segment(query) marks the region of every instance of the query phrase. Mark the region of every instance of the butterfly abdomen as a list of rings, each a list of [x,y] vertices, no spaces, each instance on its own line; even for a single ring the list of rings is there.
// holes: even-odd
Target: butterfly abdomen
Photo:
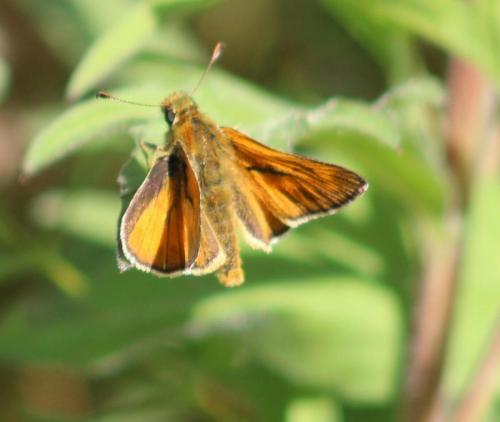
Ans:
[[[226,162],[228,158],[225,153],[223,145],[216,143],[215,136],[210,130],[206,130],[196,138],[201,140],[197,162],[201,163],[199,170],[199,181],[202,194],[201,201],[204,207],[208,219],[226,256],[226,260],[218,272],[218,277],[223,284],[230,286],[238,285],[243,282],[243,274],[239,252],[239,245],[236,232],[236,221],[233,207],[230,168]]]

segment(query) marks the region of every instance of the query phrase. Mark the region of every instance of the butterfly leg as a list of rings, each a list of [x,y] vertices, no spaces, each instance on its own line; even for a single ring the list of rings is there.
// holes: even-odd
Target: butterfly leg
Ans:
[[[139,139],[138,145],[143,154],[145,162],[147,163],[148,167],[151,167],[154,161],[153,156],[154,158],[154,152],[158,149],[157,145],[147,142],[141,139],[140,141]]]

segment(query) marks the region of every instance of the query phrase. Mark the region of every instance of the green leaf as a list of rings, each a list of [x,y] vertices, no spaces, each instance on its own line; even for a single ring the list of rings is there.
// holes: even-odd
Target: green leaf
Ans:
[[[328,132],[315,137],[310,144],[315,148],[317,155],[328,161],[334,161],[339,162],[339,153],[345,154],[352,158],[351,162],[354,162],[363,169],[363,175],[370,184],[368,195],[372,189],[388,192],[395,198],[398,206],[404,205],[412,213],[425,213],[439,216],[443,213],[446,190],[444,183],[437,172],[426,162],[407,147],[397,150],[390,149],[370,138],[352,132],[338,133],[336,137],[333,133]],[[329,138],[329,144],[323,141]]]
[[[117,19],[117,23],[113,26],[92,45],[83,58],[71,77],[67,90],[67,96],[71,99],[76,99],[92,88],[115,70],[120,65],[138,51],[152,35],[157,25],[156,18],[148,2],[140,2],[124,13],[122,17]]]
[[[352,131],[372,138],[393,148],[399,144],[399,134],[388,115],[376,107],[366,103],[340,98],[334,98],[316,107],[304,107],[271,95],[263,89],[222,71],[213,70],[196,93],[195,97],[201,111],[205,113],[221,126],[231,126],[247,132],[263,142],[273,146],[288,146],[290,142],[306,135],[311,131],[329,129]],[[201,75],[201,70],[173,62],[168,65],[160,63],[149,63],[153,71],[165,86],[164,92],[168,93],[174,90],[190,91]],[[158,132],[157,128],[150,128],[147,133]]]
[[[387,25],[375,12],[373,0],[358,0],[354,2],[349,0],[322,0],[322,4],[345,25],[348,31],[360,42],[361,46],[369,51],[385,72],[390,82],[398,82],[405,79],[414,73],[414,69],[420,64],[415,48],[409,35],[403,30],[392,25]]]
[[[302,397],[292,401],[288,407],[286,413],[286,422],[339,422],[342,420],[340,410],[339,408],[331,398],[325,397]]]
[[[448,356],[448,366],[446,372],[446,387],[453,397],[458,397],[463,391],[472,375],[476,371],[494,334],[494,329],[498,329],[498,322],[500,307],[500,266],[498,261],[500,254],[500,226],[499,222],[500,208],[500,184],[497,177],[482,177],[474,188],[470,200],[471,208],[468,214],[466,225],[466,235],[464,241],[464,250],[461,260],[460,280],[450,346]],[[500,368],[498,368],[497,379],[500,379]]]
[[[91,89],[96,87],[98,83],[110,75],[121,65],[142,49],[152,37],[158,28],[160,22],[173,12],[186,9],[193,10],[212,4],[215,0],[144,0],[134,5],[121,16],[114,25],[107,30],[102,36],[98,38],[88,50],[72,75],[67,88],[67,98],[75,99],[81,96]]]
[[[195,302],[221,288],[213,277],[205,278],[185,277],[181,280],[159,279],[138,271],[120,274],[116,266],[114,252],[108,249],[96,248],[95,244],[86,247],[80,243],[75,250],[75,244],[67,243],[73,246],[64,251],[65,258],[70,256],[72,265],[85,274],[86,294],[72,300],[46,289],[47,296],[29,298],[14,308],[0,323],[0,358],[15,362],[59,362],[87,369],[101,362],[107,373],[110,364],[114,368],[139,357],[150,356],[151,351],[161,349],[171,341],[179,341],[182,335],[182,325]],[[52,277],[67,278],[66,269],[52,266]]]
[[[222,126],[236,126],[265,143],[278,147],[288,147],[289,143],[315,130],[327,129],[355,132],[391,146],[397,145],[400,136],[385,112],[359,102],[337,99],[317,108],[307,109],[282,100],[249,83],[221,71],[214,70],[196,93],[196,98],[201,110]],[[155,113],[148,109],[103,101],[89,100],[63,114],[37,136],[30,146],[23,164],[25,174],[33,174],[91,141],[95,142],[111,130],[126,129],[133,125],[141,125],[136,137],[158,144],[164,143],[165,124],[159,113]],[[163,96],[175,90],[190,90],[203,72],[198,67],[172,61],[167,66],[163,60],[156,68],[158,77],[155,84],[127,88],[116,92],[120,97],[146,103],[159,104]]]
[[[27,175],[32,175],[58,160],[80,148],[90,141],[98,142],[103,135],[109,134],[120,129],[124,131],[134,124],[146,121],[151,118],[151,110],[140,107],[129,107],[100,100],[92,99],[80,104],[63,113],[59,117],[40,132],[31,143],[23,161],[23,172]],[[119,91],[119,95],[140,100],[145,97],[150,98],[154,96],[158,88],[150,86],[134,89]]]
[[[395,148],[400,144],[400,136],[396,126],[392,122],[385,112],[374,108],[366,104],[350,100],[341,99],[337,100],[334,99],[319,109],[309,112],[307,116],[309,124],[312,130],[320,132],[330,130],[340,131],[345,130],[357,133],[362,136],[376,140],[377,143],[384,144],[390,147]]]
[[[174,420],[180,415],[170,414],[173,413],[171,409],[164,408],[168,406],[156,406],[157,408],[153,406],[145,406],[141,403],[138,409],[134,408],[131,409],[129,404],[122,404],[121,408],[108,411],[103,414],[92,417],[92,422],[137,422],[169,420]],[[144,399],[147,400],[149,396]]]
[[[22,252],[4,254],[0,259],[0,285],[4,283],[10,283],[16,281],[16,278],[27,273],[33,272],[35,266],[33,264],[33,251],[26,251],[28,252],[20,253]]]
[[[39,267],[44,274],[62,291],[67,295],[76,299],[82,298],[88,292],[88,282],[85,275],[82,273],[68,261],[59,255],[52,252],[46,253],[41,252],[39,255]]]
[[[500,4],[494,0],[484,0],[473,2],[466,2],[454,0],[403,0],[396,2],[388,0],[378,0],[371,2],[376,14],[388,23],[397,25],[402,29],[411,31],[446,50],[452,54],[470,61],[476,64],[499,82],[500,78],[500,59],[497,53],[500,36]]]
[[[84,30],[94,40],[98,38],[103,32],[116,24],[117,18],[121,15],[135,3],[138,1],[133,0],[108,0],[105,2],[98,0],[68,0],[73,17],[73,25],[79,27],[80,30]],[[55,5],[60,7],[59,3],[55,1]]]
[[[340,151],[354,158],[356,163],[362,165],[365,176],[375,190],[389,191],[396,199],[398,206],[404,203],[411,212],[423,212],[437,216],[441,215],[444,208],[446,193],[446,185],[441,175],[441,169],[429,158],[439,153],[439,139],[435,139],[434,126],[428,115],[434,116],[444,104],[444,88],[432,78],[419,78],[410,80],[389,90],[375,104],[373,111],[387,118],[392,126],[392,131],[402,140],[397,148],[386,148],[379,142],[371,142],[367,137],[354,132],[328,132],[314,138],[314,146],[320,148],[323,156],[333,161]],[[328,137],[330,140],[331,148],[323,140]]]
[[[41,2],[34,2],[30,0],[17,0],[16,5],[30,20],[37,33],[50,48],[52,54],[69,67],[74,66],[80,59],[86,48],[103,32],[115,24],[116,20],[135,0],[108,0],[104,2],[100,0],[66,0],[62,2],[57,0],[48,0]]]
[[[437,107],[441,107],[445,104],[446,94],[443,85],[437,79],[429,77],[412,78],[400,84],[395,86],[389,90],[377,101],[377,105],[384,108],[392,108],[396,109],[409,104],[414,105],[421,105]]]
[[[0,103],[2,103],[7,95],[8,93],[9,88],[10,84],[10,69],[5,59],[1,57],[0,58]]]
[[[73,190],[66,192],[57,191],[47,192],[36,198],[31,210],[32,219],[43,228],[58,229],[87,241],[92,241],[98,244],[109,245],[115,242],[116,223],[120,207],[117,193],[94,190]]]
[[[389,75],[408,75],[408,69],[414,68],[416,61],[413,49],[407,37],[407,33],[415,34],[444,49],[451,54],[468,60],[476,64],[499,82],[500,78],[500,60],[497,51],[500,40],[500,3],[494,0],[480,0],[472,2],[466,2],[458,0],[399,0],[395,2],[391,0],[362,0],[355,2],[343,0],[323,0],[329,10],[342,19],[350,31],[373,53],[375,58],[385,67]]]
[[[197,10],[203,7],[211,6],[220,0],[147,0],[155,13],[162,17],[163,17],[168,13],[179,8],[186,9],[192,11]]]
[[[193,335],[203,337],[222,332],[233,333],[237,339],[271,370],[280,373],[294,383],[313,388],[337,391],[347,399],[368,402],[386,401],[394,391],[394,378],[397,368],[401,327],[395,298],[385,290],[373,283],[349,277],[321,278],[306,277],[300,281],[276,283],[269,282],[261,286],[249,286],[244,290],[225,292],[200,302],[194,309],[191,325]]]

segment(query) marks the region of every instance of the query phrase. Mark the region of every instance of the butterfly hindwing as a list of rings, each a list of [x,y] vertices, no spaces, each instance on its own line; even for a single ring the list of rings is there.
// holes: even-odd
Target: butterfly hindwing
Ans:
[[[235,210],[251,245],[269,252],[273,241],[288,231],[290,227],[277,218],[253,191],[249,186],[248,176],[241,175],[233,180]]]
[[[210,223],[204,212],[202,210],[201,217],[201,234],[199,251],[193,266],[191,269],[191,273],[197,275],[207,274],[216,270],[224,263],[226,257],[220,246],[216,236]]]

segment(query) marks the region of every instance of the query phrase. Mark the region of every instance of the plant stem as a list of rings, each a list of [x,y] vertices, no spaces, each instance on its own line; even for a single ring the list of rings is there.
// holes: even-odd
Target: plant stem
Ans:
[[[439,412],[439,386],[443,370],[447,339],[452,316],[457,276],[457,270],[460,253],[460,235],[462,231],[461,226],[457,223],[455,228],[450,230],[449,235],[440,239],[430,233],[426,237],[427,248],[424,258],[426,264],[420,285],[420,290],[417,304],[414,310],[413,326],[409,349],[409,360],[406,376],[404,413],[404,420],[411,422],[437,421]]]
[[[494,328],[491,343],[480,366],[471,383],[468,389],[464,395],[459,405],[453,420],[457,422],[464,422],[477,421],[481,420],[494,396],[498,373],[500,369],[500,314]]]
[[[453,314],[458,278],[464,228],[464,216],[467,205],[471,180],[471,168],[477,153],[477,140],[484,130],[492,111],[491,92],[490,85],[480,72],[470,65],[457,59],[451,59],[448,79],[448,88],[449,100],[446,119],[445,139],[449,173],[455,189],[451,192],[448,210],[444,217],[444,235],[436,235],[429,231],[424,231],[423,243],[424,251],[423,271],[416,304],[410,341],[403,410],[404,420],[411,422],[426,422],[444,420],[444,409],[441,398],[440,388],[449,333]]]
[[[456,180],[457,198],[460,206],[465,207],[467,203],[471,180],[471,170],[474,161],[477,157],[477,140],[484,134],[486,126],[491,115],[492,103],[491,87],[489,83],[479,70],[463,61],[455,59],[451,61],[448,76],[448,86],[449,98],[445,131],[446,149],[449,167]]]

